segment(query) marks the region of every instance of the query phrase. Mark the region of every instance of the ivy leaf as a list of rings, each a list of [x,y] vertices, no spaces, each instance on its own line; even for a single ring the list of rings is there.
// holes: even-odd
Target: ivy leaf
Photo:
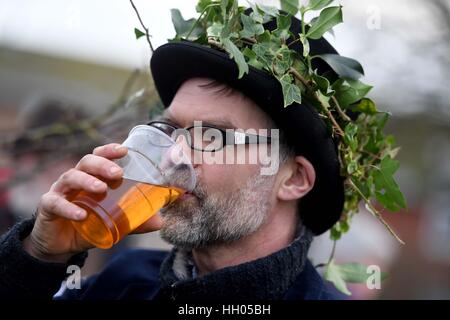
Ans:
[[[265,67],[269,69],[271,68],[272,61],[274,60],[275,56],[275,52],[273,51],[272,44],[271,42],[264,42],[253,45],[252,49],[258,57],[261,62],[264,63]]]
[[[256,5],[266,14],[272,17],[277,17],[279,14],[279,12],[277,8],[272,6],[267,6],[260,4]]]
[[[368,271],[368,266],[358,263],[345,263],[347,264],[342,264],[335,266],[338,268],[342,278],[345,282],[352,283],[365,283],[371,275]],[[386,272],[381,272],[380,277],[382,282],[384,280],[389,276]]]
[[[326,96],[331,97],[335,92],[335,91],[331,89],[330,84],[328,79],[315,73],[313,74],[313,78],[316,84],[318,89]]]
[[[247,59],[247,63],[252,66],[258,69],[263,69],[263,65],[262,63],[258,61],[258,57],[257,57],[256,53],[247,47],[243,50],[244,57],[245,56]]]
[[[349,108],[351,111],[364,113],[370,115],[376,114],[378,112],[375,104],[371,99],[365,98],[362,99],[356,104],[349,107],[351,108]]]
[[[303,57],[307,57],[309,55],[310,51],[310,47],[309,42],[306,36],[302,33],[300,33],[299,36],[299,38],[302,44],[303,48]]]
[[[381,161],[380,165],[373,170],[372,174],[376,190],[375,194],[377,199],[383,206],[389,210],[393,211],[397,211],[401,208],[406,208],[406,203],[404,197],[399,188],[393,177],[393,175],[399,167],[399,162],[393,159],[387,154]]]
[[[341,292],[347,295],[351,295],[351,293],[348,289],[339,268],[334,262],[332,259],[327,265],[324,274],[324,278],[329,281],[333,283],[336,288],[337,289]]]
[[[261,23],[258,23],[254,21],[251,17],[244,14],[241,14],[241,20],[243,24],[244,29],[240,32],[241,37],[247,38],[251,38],[255,36],[260,35],[264,33],[264,28]]]
[[[284,106],[285,108],[290,105],[294,102],[301,103],[301,92],[298,86],[297,86],[293,83],[292,82],[292,77],[288,74],[283,75],[279,80],[282,86],[282,88],[284,99]]]
[[[196,6],[196,12],[200,13],[205,10],[207,6],[212,4],[212,0],[199,0]]]
[[[273,34],[277,37],[284,40],[288,39],[290,35],[290,31],[289,31],[291,24],[291,17],[288,15],[280,15],[276,17],[277,23],[277,29],[273,31]]]
[[[244,74],[248,74],[249,70],[248,65],[243,54],[235,44],[228,38],[222,38],[221,41],[225,49],[228,53],[230,57],[230,58],[234,59],[237,65],[239,70],[239,74],[238,78],[241,79],[242,78]]]
[[[221,4],[220,4],[222,15],[223,22],[224,21],[228,20],[227,19],[227,8],[229,0],[221,0]],[[233,1],[235,0],[231,0]]]
[[[221,32],[223,28],[223,26],[222,24],[218,22],[214,22],[212,25],[207,28],[207,36],[209,37],[213,37],[217,38],[220,37]]]
[[[348,79],[357,80],[365,74],[363,68],[359,62],[353,59],[335,54],[322,54],[316,56],[327,62],[332,69],[342,78]]]
[[[186,37],[194,24],[195,24],[196,20],[197,19],[192,18],[188,20],[184,20],[184,19],[181,13],[178,9],[171,9],[171,12],[172,22],[174,26],[176,32],[176,36],[177,38]],[[192,32],[190,36],[190,40],[192,36],[192,38],[198,38],[198,37],[201,33],[203,31],[201,27],[197,26]]]
[[[311,39],[317,39],[321,38],[323,34],[336,25],[343,21],[342,17],[342,13],[341,6],[337,7],[330,7],[323,10],[321,12],[318,19],[312,24],[307,33],[306,36]]]
[[[136,38],[137,39],[142,38],[140,37],[145,36],[145,33],[138,29],[139,28],[134,28],[134,30]]]
[[[285,11],[294,16],[295,15],[298,13],[299,4],[299,0],[280,0],[281,9]]]
[[[306,10],[320,10],[328,6],[333,0],[310,0],[308,5],[306,8]]]
[[[372,86],[363,83],[357,80],[356,81],[352,80],[348,80],[346,81],[349,85],[344,84],[338,80],[337,85],[333,84],[333,88],[336,92],[335,96],[341,106],[341,107],[345,108],[350,105],[358,101],[364,97],[372,88]]]
[[[358,141],[356,135],[358,131],[358,126],[351,122],[346,125],[346,126],[344,130],[344,138],[345,142],[349,145],[352,151],[356,151],[356,150],[358,146]],[[350,174],[357,170],[352,170]]]

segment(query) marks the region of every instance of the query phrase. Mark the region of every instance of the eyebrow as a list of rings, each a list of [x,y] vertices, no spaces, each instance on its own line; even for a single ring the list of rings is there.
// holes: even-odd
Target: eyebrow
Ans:
[[[223,129],[235,129],[238,127],[230,121],[223,119],[207,119],[205,120],[197,120],[202,122],[203,124]],[[169,122],[167,123],[172,124],[178,126],[180,125],[171,117],[170,113],[166,108],[162,114],[155,118],[155,120]]]

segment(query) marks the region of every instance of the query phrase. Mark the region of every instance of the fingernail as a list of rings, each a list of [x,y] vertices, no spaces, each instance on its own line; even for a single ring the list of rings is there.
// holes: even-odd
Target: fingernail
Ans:
[[[84,211],[81,210],[77,210],[75,213],[75,218],[80,220],[84,219]]]
[[[114,147],[114,150],[117,151],[122,151],[126,149],[126,147],[122,145],[118,145]]]
[[[101,187],[103,184],[104,183],[98,180],[97,180],[93,183],[93,187],[97,189]]]
[[[120,171],[122,170],[118,167],[115,166],[110,168],[110,172],[113,176],[114,175],[116,174]]]

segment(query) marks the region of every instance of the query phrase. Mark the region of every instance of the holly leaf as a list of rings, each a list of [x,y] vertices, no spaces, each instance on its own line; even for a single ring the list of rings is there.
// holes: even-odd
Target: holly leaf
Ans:
[[[222,38],[221,41],[225,49],[228,53],[230,57],[231,58],[235,61],[237,65],[239,70],[239,74],[238,78],[240,79],[242,78],[244,74],[248,74],[249,70],[248,65],[245,60],[245,58],[243,54],[235,44],[228,38]]]
[[[376,191],[375,192],[376,199],[387,209],[393,211],[397,211],[401,208],[406,208],[406,202],[403,195],[393,177],[394,173],[396,172],[399,167],[399,162],[393,159],[387,154],[381,161],[381,163],[372,171],[372,175]]]
[[[136,38],[137,39],[142,38],[140,37],[145,36],[145,33],[138,29],[139,28],[134,28],[134,30]]]
[[[294,16],[295,15],[298,13],[299,4],[299,0],[280,0],[281,9],[285,11]]]
[[[243,29],[240,33],[241,37],[247,38],[251,38],[255,36],[260,35],[264,33],[264,28],[262,24],[260,23],[255,22],[251,17],[244,14],[241,14],[241,20],[243,25]]]
[[[283,75],[279,80],[282,86],[282,88],[284,99],[284,106],[285,108],[290,105],[294,102],[301,104],[301,92],[299,87],[295,85],[292,81],[292,77],[288,74]]]
[[[335,54],[322,54],[314,57],[318,57],[325,61],[340,77],[346,79],[357,80],[363,76],[364,72],[363,68],[359,62],[353,59]]]
[[[333,0],[310,0],[308,5],[306,8],[306,10],[320,10],[328,6]]]
[[[342,17],[342,13],[341,6],[337,7],[330,7],[323,10],[321,12],[318,19],[313,23],[311,25],[306,35],[309,39],[318,39],[322,37],[324,33],[335,26],[343,21]]]

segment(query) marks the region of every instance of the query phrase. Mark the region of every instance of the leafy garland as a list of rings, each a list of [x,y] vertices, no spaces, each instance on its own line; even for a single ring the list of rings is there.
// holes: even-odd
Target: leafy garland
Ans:
[[[238,6],[238,0],[199,0],[196,9],[199,14],[197,19],[184,20],[178,9],[171,9],[172,19],[176,32],[176,37],[170,41],[188,40],[225,51],[237,63],[240,79],[249,71],[249,65],[272,74],[281,84],[284,97],[284,108],[295,102],[307,101],[314,106],[327,125],[333,137],[338,138],[338,146],[341,174],[344,178],[345,200],[342,218],[331,228],[330,237],[334,242],[332,254],[328,262],[318,266],[325,266],[325,278],[333,282],[340,291],[350,294],[344,282],[361,282],[367,279],[366,268],[359,264],[352,264],[335,265],[333,259],[336,242],[349,228],[351,219],[358,210],[359,203],[363,200],[367,210],[373,214],[399,242],[404,243],[383,219],[380,211],[376,209],[372,201],[376,200],[380,206],[391,211],[397,211],[406,207],[405,199],[393,177],[400,164],[394,158],[400,148],[394,148],[395,141],[392,135],[385,136],[382,131],[389,118],[389,113],[377,110],[375,103],[370,99],[365,97],[372,87],[358,80],[364,75],[363,67],[356,60],[334,54],[310,55],[309,40],[321,38],[325,32],[331,32],[333,27],[343,21],[341,6],[329,6],[333,0],[309,0],[307,5],[299,5],[299,0],[280,0],[283,13],[274,7],[251,3],[252,12],[248,15],[244,13],[245,8]],[[312,67],[312,59],[322,59],[335,71],[339,78],[333,82],[325,75],[319,75]],[[295,34],[290,33],[291,17],[300,13],[301,24],[301,33]],[[304,48],[301,55],[289,47],[299,40]],[[305,14],[311,11],[320,11],[317,17],[308,22],[305,21]],[[264,24],[272,20],[276,21],[277,28],[272,31],[264,29]],[[353,121],[345,111],[359,112],[359,116]],[[149,34],[136,29],[136,38]]]

